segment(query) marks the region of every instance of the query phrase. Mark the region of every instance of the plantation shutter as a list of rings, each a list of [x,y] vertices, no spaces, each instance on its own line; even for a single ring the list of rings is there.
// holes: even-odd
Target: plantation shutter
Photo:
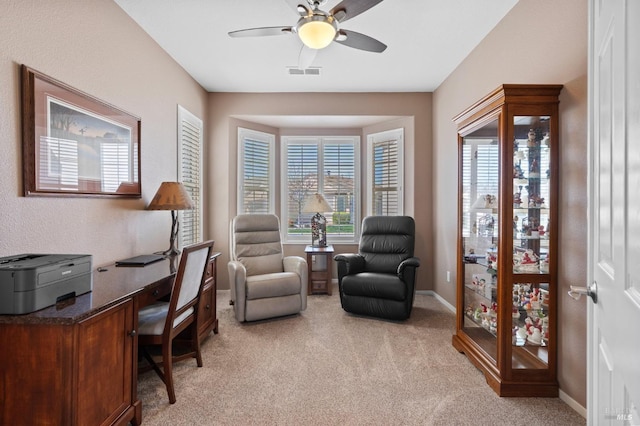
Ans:
[[[100,143],[102,192],[116,192],[122,182],[131,182],[132,180],[129,168],[130,144],[116,139],[103,141]]]
[[[403,142],[403,129],[396,129],[369,136],[369,156],[368,215],[383,215],[387,216],[403,214],[403,154],[402,150]]]
[[[182,247],[202,241],[202,169],[202,154],[203,126],[201,120],[179,105],[178,110],[179,172],[179,179],[189,194],[194,204],[194,210],[180,210],[180,228],[179,233],[180,243]]]
[[[302,142],[291,142],[287,144],[287,206],[289,222],[300,228],[305,221],[303,215],[310,216],[310,214],[301,212],[307,196],[318,192],[319,145],[317,143],[306,143]]]
[[[274,183],[275,172],[273,163],[274,153],[274,135],[239,128],[239,160],[238,169],[239,173],[238,214],[263,214],[274,213],[275,208]]]
[[[353,223],[351,212],[354,212],[354,188],[356,164],[355,153],[355,146],[352,142],[344,143],[337,141],[326,141],[323,145],[323,175],[321,180],[322,192],[333,210],[331,235],[354,235]]]

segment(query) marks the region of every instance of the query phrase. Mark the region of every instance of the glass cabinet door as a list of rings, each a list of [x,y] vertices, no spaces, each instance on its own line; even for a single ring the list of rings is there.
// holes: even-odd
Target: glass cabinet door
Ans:
[[[557,396],[557,328],[558,199],[559,97],[562,85],[504,84],[454,117],[458,132],[459,167],[458,242],[456,313],[456,332],[451,343],[482,370],[489,385],[499,396]]]
[[[497,355],[498,304],[497,247],[500,217],[498,206],[498,197],[500,185],[500,151],[498,141],[498,118],[481,128],[463,137],[461,146],[462,162],[462,238],[464,285],[464,303],[465,309],[463,329],[492,359],[495,365]]]
[[[551,173],[550,147],[553,142],[550,136],[550,116],[514,116],[513,121],[514,134],[513,149],[513,248],[512,253],[513,273],[512,296],[512,369],[543,369],[548,367],[547,347],[549,343],[549,255],[550,219],[551,199],[550,195],[551,179],[555,178]]]

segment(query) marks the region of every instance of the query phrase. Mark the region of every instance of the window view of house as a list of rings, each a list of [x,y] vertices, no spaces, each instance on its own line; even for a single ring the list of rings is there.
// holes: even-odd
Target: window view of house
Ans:
[[[355,197],[359,188],[359,180],[355,178],[359,173],[359,137],[283,137],[282,168],[284,174],[282,188],[282,222],[287,224],[286,239],[290,242],[303,242],[310,241],[310,219],[316,213],[322,213],[327,219],[327,232],[329,240],[350,242],[355,240],[356,236],[355,224],[359,223],[360,217]],[[304,205],[307,197],[316,193],[322,194],[333,211],[323,212],[304,212]]]

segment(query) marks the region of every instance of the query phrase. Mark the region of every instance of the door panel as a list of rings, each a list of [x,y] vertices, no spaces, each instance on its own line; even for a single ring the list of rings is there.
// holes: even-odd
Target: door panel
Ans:
[[[637,337],[637,326],[640,322],[640,175],[640,28],[640,2],[635,0],[590,0],[590,144],[591,161],[589,165],[591,178],[589,182],[591,196],[589,226],[590,243],[589,284],[594,280],[597,284],[597,304],[589,301],[588,423],[593,425],[610,424],[639,424],[638,407],[640,403],[640,341]]]

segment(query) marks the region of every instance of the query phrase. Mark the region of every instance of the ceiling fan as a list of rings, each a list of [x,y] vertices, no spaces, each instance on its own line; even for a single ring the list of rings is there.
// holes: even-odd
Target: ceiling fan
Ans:
[[[300,17],[295,26],[263,27],[232,31],[227,34],[232,37],[244,37],[267,36],[290,34],[297,34],[303,44],[299,59],[299,68],[309,68],[318,50],[325,48],[334,41],[340,44],[357,49],[378,53],[382,52],[388,47],[383,43],[366,35],[357,32],[339,28],[339,24],[364,12],[384,0],[343,0],[328,12],[319,10],[328,0],[306,0],[308,5],[302,4],[305,0],[287,0],[295,10]]]

